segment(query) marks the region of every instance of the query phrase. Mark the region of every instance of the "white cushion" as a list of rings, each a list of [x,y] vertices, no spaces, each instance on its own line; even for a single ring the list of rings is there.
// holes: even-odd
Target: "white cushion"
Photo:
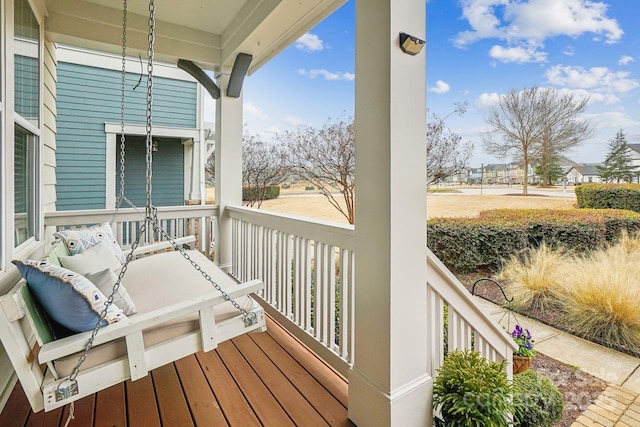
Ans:
[[[97,273],[86,274],[85,277],[95,284],[98,289],[108,298],[112,294],[114,285],[117,281],[118,275],[108,268]],[[114,295],[113,302],[116,306],[123,310],[126,315],[131,315],[136,313],[136,308],[134,303],[126,289],[122,280],[117,291]]]
[[[62,266],[77,273],[84,275],[97,273],[107,269],[115,270],[119,269],[121,265],[116,257],[109,243],[101,240],[100,242],[80,253],[69,256],[59,256],[58,258]]]

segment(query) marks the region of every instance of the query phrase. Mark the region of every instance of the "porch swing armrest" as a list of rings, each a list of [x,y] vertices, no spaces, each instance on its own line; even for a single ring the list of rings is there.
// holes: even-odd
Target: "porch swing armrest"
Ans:
[[[146,313],[139,313],[128,317],[124,320],[105,326],[98,331],[93,344],[95,346],[121,338],[125,337],[130,334],[139,332],[162,323],[177,319],[226,302],[223,296],[213,289],[209,294],[184,301]],[[39,363],[46,363],[83,351],[92,332],[88,331],[54,341],[43,345],[38,356]],[[265,288],[262,280],[253,280],[224,289],[233,300]]]
[[[175,249],[170,241],[163,241],[161,242],[153,243],[151,244],[137,247],[133,252],[134,259],[138,256],[171,249]],[[196,241],[196,237],[192,235],[182,237],[173,239],[176,244],[180,245],[192,243]]]

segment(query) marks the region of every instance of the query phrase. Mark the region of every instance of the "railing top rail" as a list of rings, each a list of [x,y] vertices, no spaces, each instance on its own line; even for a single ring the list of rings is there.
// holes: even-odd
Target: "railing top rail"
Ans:
[[[265,211],[246,207],[234,206],[227,206],[227,210],[232,218],[262,226],[316,241],[337,246],[344,249],[351,250],[355,250],[354,233],[354,226],[346,224],[307,218],[299,216]]]
[[[115,213],[115,209],[98,209],[94,210],[76,210],[49,212],[45,213],[45,226],[56,226],[83,225],[93,223],[100,223],[111,221]],[[184,206],[176,206],[158,207],[158,219],[170,219],[178,217],[185,218],[193,218],[209,216],[216,216],[218,212],[218,205],[186,205]],[[122,221],[136,221],[141,220],[144,216],[144,209],[137,211],[132,208],[127,208],[118,210],[117,220]]]
[[[438,274],[446,282],[448,286],[433,288],[435,292],[452,305],[454,309],[462,315],[469,324],[473,325],[474,329],[490,343],[495,346],[496,341],[501,341],[503,345],[502,348],[495,347],[496,351],[500,352],[503,357],[508,357],[513,351],[517,350],[518,346],[514,341],[499,324],[491,319],[473,297],[459,281],[444,265],[431,250],[427,248],[427,262],[433,269],[428,271]],[[428,281],[433,285],[439,281]]]

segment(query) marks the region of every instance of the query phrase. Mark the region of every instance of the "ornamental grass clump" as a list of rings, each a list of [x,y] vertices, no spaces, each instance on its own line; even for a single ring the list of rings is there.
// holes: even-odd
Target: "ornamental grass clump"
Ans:
[[[508,280],[511,284],[508,291],[513,297],[512,306],[517,309],[529,309],[536,312],[543,313],[548,310],[556,310],[559,303],[562,289],[561,282],[564,277],[563,267],[571,260],[567,252],[561,249],[555,250],[543,243],[538,249],[530,249],[523,257],[512,257],[503,268],[498,276],[498,280]]]
[[[586,338],[636,354],[640,354],[640,265],[635,254],[620,256],[626,252],[624,248],[631,244],[627,241],[618,248],[610,247],[575,260],[565,271],[565,301],[562,314],[562,320],[566,328]]]
[[[511,388],[505,369],[506,361],[499,362],[490,362],[476,351],[466,350],[465,352],[453,351],[448,354],[436,376],[433,389],[433,400],[434,408],[439,409],[447,427],[498,427],[507,426],[512,408],[510,401]]]

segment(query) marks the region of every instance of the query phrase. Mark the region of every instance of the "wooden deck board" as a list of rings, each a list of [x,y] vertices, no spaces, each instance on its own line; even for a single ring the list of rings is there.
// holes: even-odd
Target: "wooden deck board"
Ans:
[[[135,381],[127,381],[125,385],[127,400],[127,413],[129,425],[134,426],[157,427],[161,427],[160,419],[155,396],[153,380],[152,382],[152,376],[148,375]]]
[[[99,427],[126,426],[126,405],[124,393],[124,382],[110,387],[98,393],[96,399],[95,417],[94,426]]]
[[[70,427],[112,426],[147,427],[182,425],[211,426],[254,426],[319,425],[354,426],[347,418],[347,381],[273,321],[268,318],[268,332],[248,334],[220,344],[215,351],[190,356],[155,370],[149,376],[134,382],[122,383],[75,402],[75,419],[71,421]],[[63,426],[67,419],[70,407],[46,413],[32,413],[21,386],[17,384],[0,416],[0,427],[23,427],[27,425]]]
[[[250,334],[249,337],[262,349],[264,353],[270,355],[271,359],[295,387],[323,417],[327,423],[333,426],[350,426],[354,424],[347,422],[347,408],[340,403],[335,397],[328,393],[322,384],[318,382],[315,378],[309,375],[307,371],[268,334]]]
[[[156,369],[152,373],[161,420],[163,425],[170,426],[184,426],[186,427],[194,425],[192,419],[174,364],[169,364]]]
[[[265,384],[271,393],[276,399],[296,425],[315,426],[326,426],[327,422],[322,418],[304,396],[300,394],[283,373],[278,368],[261,350],[252,339],[245,335],[234,339],[235,345],[246,358],[247,362],[251,365],[256,373],[262,378],[268,378],[268,383]]]
[[[233,342],[229,341],[223,343],[219,346],[217,351],[227,367],[260,421],[263,425],[280,426],[293,426],[294,424],[263,382],[244,358]]]
[[[18,382],[14,388],[5,406],[5,408],[0,415],[0,426],[13,427],[20,427],[24,426],[30,414],[30,405],[22,388]]]
[[[348,388],[346,379],[321,361],[318,356],[302,344],[287,331],[269,317],[267,317],[267,333],[276,341],[311,375],[319,382],[323,384],[330,394],[337,398],[345,408],[348,407]]]
[[[182,384],[192,416],[196,425],[210,425],[223,427],[228,425],[223,413],[212,391],[203,374],[200,366],[195,356],[189,356],[175,362],[176,368]]]
[[[81,399],[75,402],[74,409],[74,419],[70,422],[69,427],[73,427],[90,426],[94,425],[94,421],[95,401],[96,397],[95,394]],[[61,426],[64,426],[68,418],[70,410],[70,405],[65,406],[61,422]]]
[[[238,387],[220,358],[216,350],[208,353],[198,353],[196,356],[215,395],[224,414],[230,425],[235,426],[260,426],[260,423],[244,396]]]

